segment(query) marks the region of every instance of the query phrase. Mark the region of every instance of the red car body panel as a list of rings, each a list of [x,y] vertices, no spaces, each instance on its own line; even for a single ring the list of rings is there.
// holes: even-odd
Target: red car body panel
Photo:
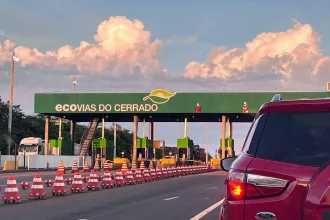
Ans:
[[[277,216],[272,220],[324,220],[324,212],[329,212],[329,220],[330,218],[330,166],[325,168],[314,166],[307,166],[276,161],[259,158],[244,153],[244,147],[250,134],[253,124],[252,124],[244,144],[242,152],[239,156],[233,163],[229,172],[240,172],[248,174],[252,174],[286,180],[287,184],[284,189],[279,195],[257,198],[247,198],[235,200],[228,198],[229,190],[228,184],[226,197],[221,209],[219,217],[220,220],[264,220],[257,217],[257,213],[264,212],[269,212]],[[276,101],[264,104],[260,109],[256,116],[256,120],[263,114],[294,112],[330,112],[330,99],[313,99],[309,100]],[[225,183],[225,185],[228,181],[228,176]]]

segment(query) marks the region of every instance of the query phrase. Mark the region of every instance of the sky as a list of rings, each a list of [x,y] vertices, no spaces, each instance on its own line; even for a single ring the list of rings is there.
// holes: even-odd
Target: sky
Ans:
[[[66,1],[62,0],[52,1],[33,0],[27,1],[0,1],[0,96],[6,101],[9,96],[9,85],[11,65],[11,54],[14,50],[20,61],[16,64],[14,94],[14,104],[20,104],[25,112],[29,114],[33,113],[34,93],[43,92],[70,91],[73,75],[78,79],[77,92],[149,92],[154,89],[163,88],[173,92],[291,91],[324,91],[329,78],[330,62],[330,30],[328,26],[330,1],[320,0],[318,4],[305,0],[280,1],[242,0],[220,1],[212,0],[205,2],[194,0],[186,1],[153,1],[149,0],[135,1],[96,1],[78,0]],[[183,132],[183,124],[156,123],[157,139],[165,140],[167,144],[174,145]],[[205,123],[189,123],[188,135],[197,143],[205,147],[206,137]],[[219,145],[221,127],[220,123],[210,123],[209,128],[209,147],[212,154]],[[250,124],[233,124],[233,133],[236,143],[236,150],[239,151]],[[123,123],[124,127],[131,129],[133,124]]]

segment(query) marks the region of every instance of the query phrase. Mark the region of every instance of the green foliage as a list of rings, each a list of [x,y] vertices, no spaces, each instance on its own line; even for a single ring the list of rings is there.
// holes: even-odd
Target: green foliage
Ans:
[[[25,115],[21,110],[19,105],[13,106],[12,136],[12,151],[13,153],[14,143],[18,144],[23,138],[30,137],[39,137],[44,139],[45,125],[45,117],[42,115]],[[8,103],[4,102],[0,96],[0,150],[3,154],[7,154],[8,128]],[[125,156],[131,155],[131,149],[133,141],[133,134],[128,130],[123,128],[119,125],[117,125],[117,156],[120,156],[121,151],[125,152]],[[82,138],[83,134],[87,128],[87,126],[79,124],[76,124],[75,129],[75,143],[80,143]],[[53,123],[49,123],[49,139],[57,139],[59,134],[58,127]],[[70,123],[62,125],[62,137],[65,139],[70,139]],[[109,140],[113,140],[113,128],[112,127],[105,129],[105,138]],[[99,128],[95,136],[96,138],[101,137],[101,128]]]

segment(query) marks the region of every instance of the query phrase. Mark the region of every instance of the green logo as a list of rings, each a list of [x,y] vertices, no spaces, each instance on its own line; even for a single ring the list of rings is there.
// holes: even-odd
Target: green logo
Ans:
[[[167,90],[161,89],[157,89],[155,90],[151,91],[149,95],[144,97],[143,100],[144,101],[148,100],[148,99],[152,101],[153,103],[158,104],[163,104],[169,101],[172,97],[176,95],[176,91],[175,93],[168,92]]]

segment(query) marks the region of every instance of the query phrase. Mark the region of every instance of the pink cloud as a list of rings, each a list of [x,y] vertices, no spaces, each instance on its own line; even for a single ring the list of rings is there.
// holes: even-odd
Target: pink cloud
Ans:
[[[256,38],[246,44],[246,48],[235,48],[228,50],[223,47],[214,48],[207,56],[206,60],[203,62],[192,61],[186,65],[183,75],[188,78],[215,78],[228,79],[240,77],[244,73],[272,73],[281,75],[284,82],[302,74],[306,74],[310,77],[311,76],[325,75],[322,72],[326,66],[330,67],[330,58],[322,54],[319,47],[320,43],[320,35],[313,31],[312,27],[308,24],[304,24],[294,21],[293,27],[284,32],[275,33],[273,32],[267,32],[259,34]]]
[[[70,45],[66,45],[60,48],[56,51],[48,51],[42,54],[38,49],[21,46],[14,48],[15,43],[7,39],[0,47],[0,64],[6,60],[10,60],[10,50],[15,50],[17,56],[20,58],[22,66],[31,65],[36,65],[40,67],[49,67],[61,69],[68,69],[70,66],[76,68],[79,72],[84,73],[114,74],[127,73],[134,73],[138,72],[147,75],[156,72],[160,72],[163,67],[159,60],[159,55],[162,45],[160,40],[151,41],[151,35],[149,31],[145,30],[142,22],[138,20],[130,20],[125,17],[117,16],[101,22],[97,29],[97,34],[93,36],[96,42],[91,44],[85,41],[81,42],[79,47],[74,47]]]

